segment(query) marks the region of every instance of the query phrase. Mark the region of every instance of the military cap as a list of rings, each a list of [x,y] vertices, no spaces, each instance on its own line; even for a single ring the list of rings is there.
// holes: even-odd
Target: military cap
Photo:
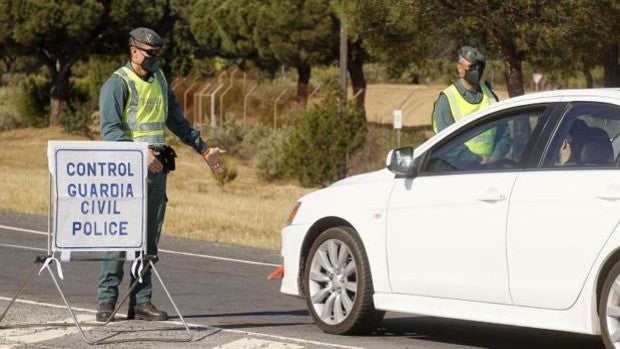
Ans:
[[[163,45],[163,41],[161,37],[157,33],[151,29],[143,27],[139,27],[134,29],[129,33],[130,37],[139,42],[155,47],[159,47]]]
[[[459,57],[463,58],[469,62],[475,64],[479,64],[483,66],[487,63],[486,62],[484,55],[477,50],[476,48],[469,46],[464,46],[460,48],[459,53]]]

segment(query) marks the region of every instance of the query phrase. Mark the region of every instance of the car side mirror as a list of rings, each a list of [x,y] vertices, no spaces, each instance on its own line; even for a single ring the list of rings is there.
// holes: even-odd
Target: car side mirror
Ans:
[[[390,151],[386,159],[386,165],[389,171],[393,172],[397,175],[407,177],[415,177],[417,174],[417,161],[414,160],[414,147],[403,147],[401,148],[397,148]]]

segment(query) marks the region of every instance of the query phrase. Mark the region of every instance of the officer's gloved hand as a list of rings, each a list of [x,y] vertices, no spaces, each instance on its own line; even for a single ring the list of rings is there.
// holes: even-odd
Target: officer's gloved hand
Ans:
[[[203,157],[205,161],[212,171],[219,173],[223,173],[224,169],[220,158],[220,154],[226,153],[226,150],[222,149],[218,147],[209,148],[203,153]]]

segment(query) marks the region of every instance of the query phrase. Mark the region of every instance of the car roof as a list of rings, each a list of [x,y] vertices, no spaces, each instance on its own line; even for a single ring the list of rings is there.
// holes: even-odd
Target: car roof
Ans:
[[[588,89],[565,89],[546,91],[531,93],[507,99],[506,101],[512,101],[529,100],[535,98],[562,98],[563,101],[569,101],[575,99],[581,99],[585,97],[607,97],[620,99],[620,88],[592,88]]]

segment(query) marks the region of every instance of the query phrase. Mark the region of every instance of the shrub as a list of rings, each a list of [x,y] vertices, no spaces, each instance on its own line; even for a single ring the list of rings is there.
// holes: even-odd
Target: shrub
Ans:
[[[50,87],[51,87],[50,83],[41,77],[30,76],[23,80],[20,85],[20,89],[16,101],[16,108],[22,119],[27,125],[37,127],[46,127],[49,123],[49,115]]]
[[[93,119],[92,116],[95,109],[95,102],[91,100],[87,101],[70,101],[66,106],[60,116],[59,122],[67,133],[78,134],[83,135],[92,139],[92,132],[91,127]]]
[[[17,111],[15,104],[15,96],[17,93],[16,89],[12,87],[4,87],[0,89],[0,131],[9,130],[21,127],[23,125],[23,121]]]
[[[259,177],[269,181],[285,178],[285,162],[284,153],[285,142],[288,135],[288,129],[285,128],[274,131],[270,129],[268,134],[255,144],[255,157],[253,163]]]
[[[346,175],[347,158],[350,153],[362,144],[366,131],[366,121],[362,111],[354,107],[349,108],[344,116],[339,115],[338,108],[337,87],[331,84],[326,87],[327,92],[326,96],[321,102],[314,105],[296,119],[286,140],[284,150],[285,165],[287,175],[300,181],[303,186],[323,186],[342,178]]]
[[[258,124],[255,126],[249,127],[239,147],[238,151],[238,155],[243,159],[248,160],[252,159],[257,156],[262,152],[261,142],[262,142],[273,134],[273,128],[266,126],[262,124]]]
[[[91,127],[93,120],[92,116],[97,106],[97,99],[92,99],[87,89],[76,84],[72,84],[70,92],[70,97],[65,106],[61,115],[60,114],[59,122],[63,128],[68,133],[83,135],[92,139],[92,134]]]
[[[100,90],[105,82],[116,70],[122,66],[125,61],[124,54],[120,56],[91,56],[87,62],[77,62],[72,71],[74,77],[72,81],[74,88],[80,91],[80,94],[86,94],[89,100],[93,100],[95,104],[98,101]]]
[[[213,144],[228,151],[232,155],[237,154],[241,144],[247,131],[246,127],[232,119],[225,120],[223,124],[216,128],[209,128],[207,132],[207,136],[210,145]]]

